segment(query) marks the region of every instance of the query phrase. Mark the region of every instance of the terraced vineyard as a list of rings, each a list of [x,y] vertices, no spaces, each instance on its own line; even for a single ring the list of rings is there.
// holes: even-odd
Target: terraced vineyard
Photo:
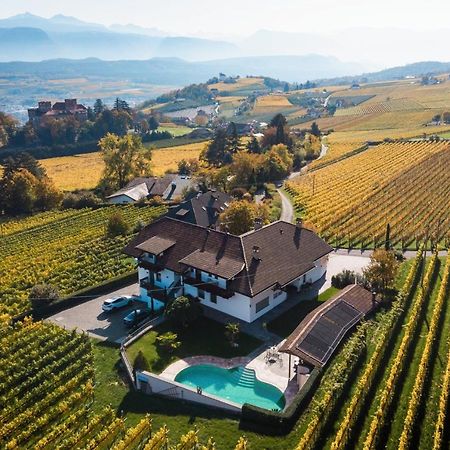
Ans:
[[[131,235],[111,238],[105,236],[107,220],[114,211],[121,210],[131,230],[140,219],[146,223],[156,218],[164,212],[163,207],[111,206],[95,210],[87,209],[76,211],[66,211],[45,213],[18,221],[2,223],[3,235],[0,246],[0,313],[18,314],[29,309],[28,293],[35,284],[49,283],[58,287],[62,296],[67,295],[84,288],[90,287],[131,271],[134,266],[133,261],[122,254],[122,249],[129,240]]]
[[[363,152],[293,180],[287,187],[294,198],[296,211],[313,224],[324,237],[335,246],[352,247],[371,247],[383,245],[387,223],[391,228],[392,243],[403,248],[413,247],[428,234],[437,241],[447,242],[450,237],[450,179],[447,174],[450,161],[450,143],[444,142],[417,141],[388,143],[373,147]]]
[[[159,429],[152,430],[152,422],[149,416],[144,416],[135,427],[127,429],[125,419],[117,416],[115,411],[109,407],[94,413],[95,376],[91,343],[87,335],[66,331],[55,325],[27,319],[11,327],[7,316],[1,316],[0,321],[0,408],[0,447],[5,449],[68,450],[78,449],[93,450],[97,449],[130,450],[139,449],[154,450],[172,448],[214,450],[212,438],[201,447],[197,432],[193,430],[175,440],[171,440],[168,428],[164,426]],[[245,449],[245,439],[240,439],[235,450]]]
[[[374,103],[363,103],[363,104],[348,108],[338,109],[335,114],[338,118],[340,116],[359,115],[365,115],[369,114],[382,113],[394,111],[410,111],[421,110],[425,109],[421,104],[417,102],[410,99],[395,99],[382,102]]]
[[[316,405],[312,414],[316,416],[300,439],[297,449],[380,449],[385,448],[389,450],[423,448],[436,450],[448,448],[449,438],[444,425],[449,420],[448,411],[449,356],[450,306],[448,301],[450,289],[450,257],[439,259],[436,253],[425,262],[423,245],[410,266],[402,288],[389,311],[378,314],[366,331],[366,354],[362,363],[356,371],[354,381],[346,388],[342,388],[346,381],[342,379],[329,389],[332,400],[325,406]],[[347,389],[347,395],[334,398],[338,389]]]

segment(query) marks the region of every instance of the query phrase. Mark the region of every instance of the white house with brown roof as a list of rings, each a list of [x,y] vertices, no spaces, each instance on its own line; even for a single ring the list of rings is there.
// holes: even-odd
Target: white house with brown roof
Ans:
[[[247,322],[252,322],[287,299],[286,289],[290,286],[300,289],[305,283],[313,283],[323,277],[327,269],[328,255],[333,249],[311,230],[283,221],[279,221],[239,236],[203,227],[169,217],[165,217],[145,227],[125,248],[125,253],[138,259],[141,298],[153,309],[161,308],[170,300],[181,295],[189,295],[199,300],[203,305]]]

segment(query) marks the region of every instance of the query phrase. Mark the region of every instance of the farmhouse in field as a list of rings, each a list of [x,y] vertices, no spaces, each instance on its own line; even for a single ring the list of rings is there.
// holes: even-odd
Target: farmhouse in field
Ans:
[[[56,102],[52,105],[51,101],[40,101],[37,108],[32,108],[28,109],[28,116],[31,123],[36,126],[45,118],[56,118],[75,117],[78,121],[83,121],[87,120],[87,108],[83,105],[77,103],[77,99],[65,99],[64,102]]]
[[[140,177],[131,181],[123,188],[107,197],[107,201],[112,204],[123,204],[132,203],[144,199],[148,199],[156,196],[160,197],[165,201],[170,201],[182,195],[185,190],[195,186],[194,179],[186,176],[173,174],[168,174],[161,178],[155,177]]]
[[[166,216],[176,219],[205,227],[211,227],[215,226],[220,214],[227,209],[232,199],[232,197],[225,193],[218,191],[209,191],[205,193],[200,193],[188,200],[170,208]]]
[[[141,298],[152,309],[162,308],[168,301],[181,295],[189,295],[198,299],[203,305],[247,322],[252,322],[286,300],[288,286],[298,290],[304,285],[317,281],[326,273],[328,256],[333,249],[312,231],[290,223],[279,221],[239,236],[203,227],[168,217],[165,217],[145,227],[125,248],[125,253],[138,259],[138,272]]]

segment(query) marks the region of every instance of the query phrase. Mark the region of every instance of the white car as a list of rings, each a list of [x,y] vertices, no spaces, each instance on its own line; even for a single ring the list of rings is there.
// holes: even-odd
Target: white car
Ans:
[[[105,300],[102,306],[102,310],[106,312],[113,311],[120,308],[131,305],[133,301],[133,297],[131,296],[126,295],[124,296],[115,297]]]

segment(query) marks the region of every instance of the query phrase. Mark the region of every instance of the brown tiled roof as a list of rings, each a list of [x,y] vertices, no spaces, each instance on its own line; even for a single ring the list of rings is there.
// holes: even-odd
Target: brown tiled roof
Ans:
[[[147,226],[140,232],[138,236],[125,247],[125,253],[135,257],[140,257],[143,251],[136,247],[141,243],[155,236],[174,241],[176,243],[163,254],[158,263],[178,273],[184,273],[186,269],[186,265],[180,262],[185,258],[193,253],[199,251],[206,252],[210,255],[211,266],[203,270],[210,269],[210,273],[214,273],[225,278],[229,273],[234,271],[236,265],[235,261],[243,261],[242,249],[239,237],[208,229],[167,217],[164,217],[159,220]]]
[[[154,236],[147,240],[136,246],[137,249],[156,255],[158,255],[165,251],[174,245],[175,241],[168,239],[163,238],[159,236]]]
[[[138,258],[142,254],[142,250],[138,248],[139,244],[155,236],[174,241],[174,245],[166,251],[158,263],[178,273],[183,273],[189,265],[226,279],[231,279],[230,289],[251,297],[276,285],[284,286],[315,267],[314,262],[332,251],[331,247],[311,231],[286,222],[279,221],[242,236],[236,236],[167,217],[164,217],[144,228],[135,239],[126,246],[125,253]],[[253,255],[253,247],[259,247],[257,259]]]
[[[168,216],[205,227],[208,227],[216,224],[219,214],[225,210],[232,199],[228,194],[218,191],[210,191],[198,195],[182,203],[176,207],[171,208],[168,213]]]
[[[330,299],[306,315],[294,331],[288,337],[279,350],[297,356],[315,366],[321,366],[326,363],[339,343],[339,341],[335,341],[335,346],[330,346],[329,353],[324,360],[320,360],[311,353],[307,351],[303,343],[308,336],[317,325],[318,321],[325,317],[323,322],[328,325],[322,329],[324,334],[329,334],[333,338],[333,330],[339,332],[339,325],[332,320],[333,315],[339,316],[339,309],[346,310],[350,313],[352,309],[354,314],[349,314],[348,317],[353,317],[357,321],[368,314],[379,305],[373,302],[373,297],[371,292],[359,285],[349,285]],[[340,316],[340,324],[341,328],[346,325],[345,320],[346,314]],[[317,328],[316,334],[313,339],[317,339]],[[316,342],[319,347],[321,342]]]
[[[283,286],[294,280],[313,268],[315,261],[331,252],[332,248],[312,231],[283,221],[278,221],[253,232],[247,233],[241,236],[246,262],[248,279],[246,281],[254,295],[277,283]],[[257,259],[253,255],[255,246],[259,249]]]
[[[154,184],[150,190],[150,194],[154,196],[163,196],[163,195],[167,189],[174,180],[176,177],[176,175],[170,174],[169,175],[165,175],[164,177],[156,179]]]
[[[244,267],[244,262],[241,257],[240,259],[226,257],[226,256],[218,259],[215,252],[197,250],[179,261],[184,265],[191,267],[216,275],[220,276],[226,279],[230,279],[240,273]]]

